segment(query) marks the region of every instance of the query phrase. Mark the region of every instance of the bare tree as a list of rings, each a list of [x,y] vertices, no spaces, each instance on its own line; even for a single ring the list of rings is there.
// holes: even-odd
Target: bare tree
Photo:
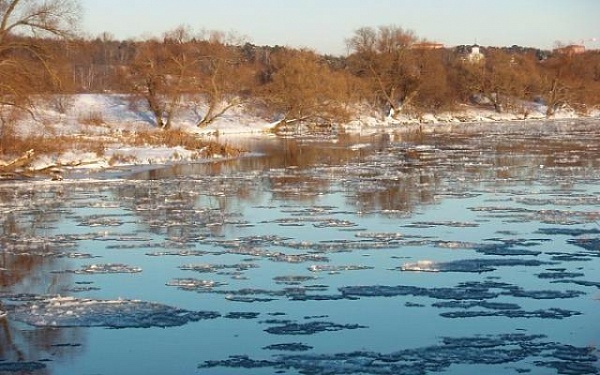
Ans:
[[[448,73],[448,68],[447,64],[448,58],[447,51],[442,49],[436,50],[432,50],[424,49],[415,51],[415,61],[416,71],[414,75],[415,79],[415,88],[411,105],[418,110],[435,111],[452,108],[456,101],[456,97],[451,91]]]
[[[179,109],[185,92],[189,89],[191,72],[193,68],[193,62],[189,56],[184,43],[180,43],[177,39],[170,39],[166,38],[162,41],[154,40],[145,41],[139,44],[134,58],[126,71],[126,78],[134,94],[133,99],[134,103],[141,99],[145,101],[154,118],[156,125],[163,130],[171,127],[174,116]]]
[[[0,44],[6,47],[7,38],[12,35],[34,36],[40,38],[51,36],[66,37],[70,37],[75,29],[80,15],[80,7],[77,0],[0,0],[0,13],[1,17],[0,32]]]
[[[0,113],[0,136],[0,141],[4,143],[7,132],[5,119],[13,118],[5,116],[6,111],[14,113],[15,108],[26,109],[30,104],[28,99],[30,94],[43,91],[44,85],[60,85],[60,79],[53,68],[52,63],[52,50],[46,42],[50,39],[65,38],[70,37],[75,30],[80,10],[78,2],[74,0],[0,0]],[[3,148],[0,143],[0,154]]]
[[[413,32],[396,26],[383,26],[376,29],[368,27],[356,30],[354,36],[347,40],[347,45],[353,53],[349,58],[349,63],[352,70],[357,76],[365,78],[369,81],[375,100],[379,104],[386,104],[395,113],[399,112],[402,105],[410,102],[416,91],[414,59],[410,46],[416,42],[417,38]]]
[[[569,106],[583,113],[594,107],[600,107],[600,52],[596,50],[592,50],[577,54],[561,52],[555,52],[544,64],[540,64],[543,88],[543,97],[547,105],[547,114],[552,115],[563,106]]]
[[[198,42],[196,60],[198,65],[199,81],[197,98],[205,105],[206,109],[204,113],[199,115],[197,126],[202,127],[208,125],[231,109],[243,103],[242,96],[254,86],[254,76],[253,71],[243,56],[241,48],[242,40],[235,35],[225,34],[221,32],[211,31],[202,40]]]
[[[299,123],[309,121],[314,124],[328,124],[349,117],[345,106],[350,94],[349,87],[350,83],[346,74],[332,70],[323,59],[313,52],[308,50],[284,50],[272,54],[273,66],[274,71],[271,75],[271,81],[265,85],[263,94],[268,107],[272,112],[281,116],[281,124]]]
[[[457,58],[452,66],[452,75],[454,82],[454,87],[459,94],[460,100],[466,102],[475,95],[483,98],[492,105],[497,112],[501,112],[507,108],[514,107],[522,100],[532,100],[543,91],[541,77],[536,56],[530,53],[517,53],[498,48],[487,47],[485,54],[485,59],[473,62],[464,58]]]
[[[125,80],[135,95],[134,100],[144,99],[159,128],[170,128],[176,113],[183,108],[184,100],[194,103],[194,109],[198,116],[197,126],[206,126],[240,102],[238,94],[246,88],[246,78],[251,76],[241,57],[240,50],[237,46],[223,43],[225,33],[211,32],[206,35],[194,35],[189,28],[181,26],[163,35],[163,40],[150,40],[139,42],[135,56],[125,70]]]

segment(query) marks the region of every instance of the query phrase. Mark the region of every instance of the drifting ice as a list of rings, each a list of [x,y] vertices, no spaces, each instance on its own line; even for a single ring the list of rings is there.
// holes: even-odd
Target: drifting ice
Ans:
[[[202,311],[191,311],[160,304],[135,300],[104,300],[80,299],[69,297],[55,297],[13,306],[9,318],[37,327],[97,327],[120,328],[139,328],[180,326],[193,321],[216,318],[220,316],[218,312]]]

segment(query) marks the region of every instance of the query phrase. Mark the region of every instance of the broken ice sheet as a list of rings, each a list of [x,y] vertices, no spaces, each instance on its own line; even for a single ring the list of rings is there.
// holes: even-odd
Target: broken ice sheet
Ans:
[[[443,226],[448,227],[462,228],[475,227],[479,227],[478,223],[469,222],[453,221],[418,221],[411,224],[404,225],[404,227],[413,228],[430,228]]]
[[[514,248],[517,246],[529,247],[539,245],[543,240],[515,240],[489,239],[485,241],[490,241],[501,242],[499,243],[481,243],[458,241],[441,240],[423,241],[420,245],[425,245],[430,244],[435,247],[451,249],[472,249],[479,253],[487,255],[510,256],[536,256],[541,254],[541,251],[531,250],[519,248]],[[418,243],[413,242],[413,246]]]
[[[318,279],[317,278],[313,276],[293,275],[287,275],[283,276],[277,276],[273,278],[276,284],[293,285],[299,285],[305,282],[310,281]]]
[[[569,243],[579,247],[583,248],[600,256],[600,238],[579,238],[575,239],[571,239],[567,241]]]
[[[257,312],[231,312],[227,314],[224,317],[228,319],[247,319],[247,320],[259,318],[257,317],[261,314]]]
[[[577,228],[565,228],[558,227],[554,228],[541,228],[536,231],[541,234],[550,235],[565,235],[574,236],[591,235],[595,235],[600,234],[600,228],[583,229]]]
[[[139,328],[180,326],[195,321],[206,319],[213,319],[219,317],[220,313],[209,311],[191,311],[156,303],[147,302],[136,300],[107,300],[81,299],[70,297],[50,297],[21,304],[7,306],[10,318],[37,327],[97,327],[120,328]]]
[[[586,275],[584,273],[576,272],[568,272],[562,271],[564,272],[544,272],[536,274],[537,277],[541,279],[565,279],[569,278],[582,277]]]
[[[596,223],[600,218],[600,212],[594,212],[567,210],[536,210],[517,207],[471,207],[470,210],[477,213],[483,217],[498,219],[505,218],[507,222],[522,223],[537,221],[547,224],[558,225],[570,225]]]
[[[372,240],[362,240],[358,241],[348,240],[335,240],[331,241],[313,242],[309,241],[293,242],[291,241],[286,244],[287,247],[300,250],[305,250],[320,253],[329,253],[350,252],[356,250],[381,250],[386,249],[397,248],[401,245],[396,241]]]
[[[125,222],[119,218],[109,215],[92,215],[86,218],[82,218],[78,226],[99,227],[111,227],[120,226],[124,224]]]
[[[210,254],[206,251],[200,250],[171,250],[169,251],[159,251],[146,253],[146,255],[154,257],[169,256],[192,257],[198,257]]]
[[[585,295],[585,292],[574,290],[568,290],[564,291],[556,290],[526,290],[516,285],[500,282],[494,282],[490,281],[482,282],[476,282],[463,282],[454,287],[447,287],[427,288],[405,285],[374,285],[346,286],[338,288],[344,298],[383,297],[414,296],[418,297],[422,296],[434,299],[447,300],[477,300],[481,301],[488,300],[492,300],[501,296],[510,296],[514,297],[541,300],[570,299]]]
[[[74,252],[69,252],[65,253],[61,253],[56,255],[57,258],[81,259],[86,259],[97,258],[100,256],[95,256],[91,254],[86,253]]]
[[[176,287],[180,289],[189,291],[200,290],[210,290],[214,288],[227,285],[226,283],[219,282],[211,280],[203,280],[192,278],[178,278],[166,283],[167,286],[171,286]]]
[[[485,259],[467,259],[444,262],[439,262],[427,260],[423,260],[412,263],[406,263],[396,269],[403,271],[430,272],[469,272],[473,273],[490,272],[495,270],[499,267],[521,266],[538,267],[542,265],[550,265],[555,263],[541,261],[533,259]]]
[[[517,197],[513,200],[524,205],[539,206],[543,205],[564,206],[574,206],[578,205],[589,206],[600,205],[600,196],[588,195],[575,194],[567,196],[558,196],[546,198],[530,197]]]
[[[318,273],[321,272],[327,272],[331,274],[335,274],[339,273],[343,271],[350,271],[367,270],[372,269],[375,267],[360,265],[343,265],[339,266],[331,265],[312,265],[307,268],[312,272]]]
[[[260,267],[254,263],[240,263],[236,264],[188,264],[178,267],[182,270],[199,272],[200,273],[214,273],[220,271],[227,270],[231,270],[241,272],[251,269]]]
[[[364,232],[355,233],[355,237],[362,238],[368,238],[366,239],[385,241],[387,242],[397,240],[402,240],[406,237],[405,234],[397,232],[368,232],[364,231]]]
[[[317,223],[314,223],[313,226],[317,228],[343,228],[354,227],[358,225],[348,220],[345,220],[329,218],[327,218],[329,219],[324,219]]]
[[[310,335],[322,332],[332,332],[344,330],[351,330],[365,328],[369,328],[364,326],[356,324],[339,324],[331,322],[316,321],[305,323],[301,323],[285,321],[278,321],[273,323],[279,324],[265,329],[266,332],[277,335]],[[270,323],[268,320],[262,323]]]
[[[47,367],[45,363],[39,362],[4,362],[0,361],[0,373],[4,373],[27,374],[32,373],[36,371],[41,371]]]
[[[582,314],[580,312],[556,308],[551,308],[549,309],[541,309],[533,311],[513,310],[499,310],[491,311],[487,310],[467,311],[454,311],[441,313],[440,316],[448,318],[462,318],[485,317],[497,317],[520,318],[562,319]]]
[[[591,287],[595,287],[599,289],[600,289],[600,282],[591,281],[583,280],[556,280],[551,282],[556,284],[561,283],[569,283],[582,286]]]
[[[203,369],[220,367],[227,368],[245,369],[268,368],[285,371],[293,370],[303,374],[335,375],[340,374],[407,375],[441,373],[456,365],[507,365],[528,366],[524,368],[518,367],[518,372],[530,372],[537,367],[556,369],[561,374],[598,374],[597,362],[599,357],[593,347],[579,347],[545,340],[545,335],[506,334],[455,338],[442,338],[440,343],[429,346],[383,353],[371,351],[361,351],[330,353],[279,354],[267,359],[255,359],[244,355],[232,356],[224,360],[208,360],[198,366]],[[523,361],[531,357],[543,359],[526,365]]]
[[[299,343],[283,343],[281,344],[272,344],[262,348],[265,350],[290,351],[291,352],[307,351],[313,349],[313,347],[305,344]]]
[[[143,271],[140,267],[136,267],[123,264],[116,263],[114,264],[96,264],[86,265],[77,270],[71,270],[65,271],[66,273],[85,274],[105,274],[128,273],[139,273]]]

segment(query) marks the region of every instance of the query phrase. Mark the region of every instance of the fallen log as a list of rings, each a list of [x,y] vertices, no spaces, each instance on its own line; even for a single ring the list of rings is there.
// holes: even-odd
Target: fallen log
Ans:
[[[33,178],[35,173],[30,167],[31,164],[34,160],[35,153],[34,150],[29,150],[22,155],[14,159],[7,162],[0,160],[0,180],[7,180],[24,179]]]
[[[0,173],[14,172],[18,169],[28,166],[33,160],[35,154],[33,150],[29,150],[22,155],[8,162],[0,161]]]
[[[62,180],[65,168],[73,168],[95,163],[97,161],[82,161],[78,160],[64,163],[65,162],[58,162],[51,164],[40,166],[36,166],[32,165],[34,160],[34,150],[29,150],[21,156],[8,162],[0,160],[0,180],[28,179],[43,176],[48,176],[53,180]]]

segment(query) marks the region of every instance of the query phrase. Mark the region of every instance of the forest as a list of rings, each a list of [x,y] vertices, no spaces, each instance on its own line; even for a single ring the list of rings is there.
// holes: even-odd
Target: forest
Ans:
[[[76,11],[66,6],[77,3],[66,1],[40,2],[35,10],[27,8],[19,9],[20,1],[0,1],[0,105],[1,134],[3,141],[7,127],[44,97],[60,110],[71,95],[83,93],[126,93],[134,106],[143,103],[152,115],[154,124],[159,129],[171,129],[174,115],[183,102],[196,101],[207,107],[196,126],[205,126],[238,104],[265,117],[281,119],[282,125],[299,121],[319,126],[348,121],[358,111],[369,111],[383,115],[435,113],[452,110],[461,104],[475,102],[490,106],[499,112],[506,111],[526,112],[525,102],[544,103],[550,116],[557,108],[568,107],[583,115],[600,105],[600,50],[570,52],[568,48],[546,51],[518,46],[506,47],[457,46],[445,47],[420,37],[413,31],[395,25],[359,28],[345,40],[349,51],[346,56],[323,55],[311,50],[277,46],[257,46],[232,33],[204,30],[198,31],[186,26],[180,26],[157,37],[135,40],[117,40],[108,33],[93,37],[80,37],[72,27]]]

